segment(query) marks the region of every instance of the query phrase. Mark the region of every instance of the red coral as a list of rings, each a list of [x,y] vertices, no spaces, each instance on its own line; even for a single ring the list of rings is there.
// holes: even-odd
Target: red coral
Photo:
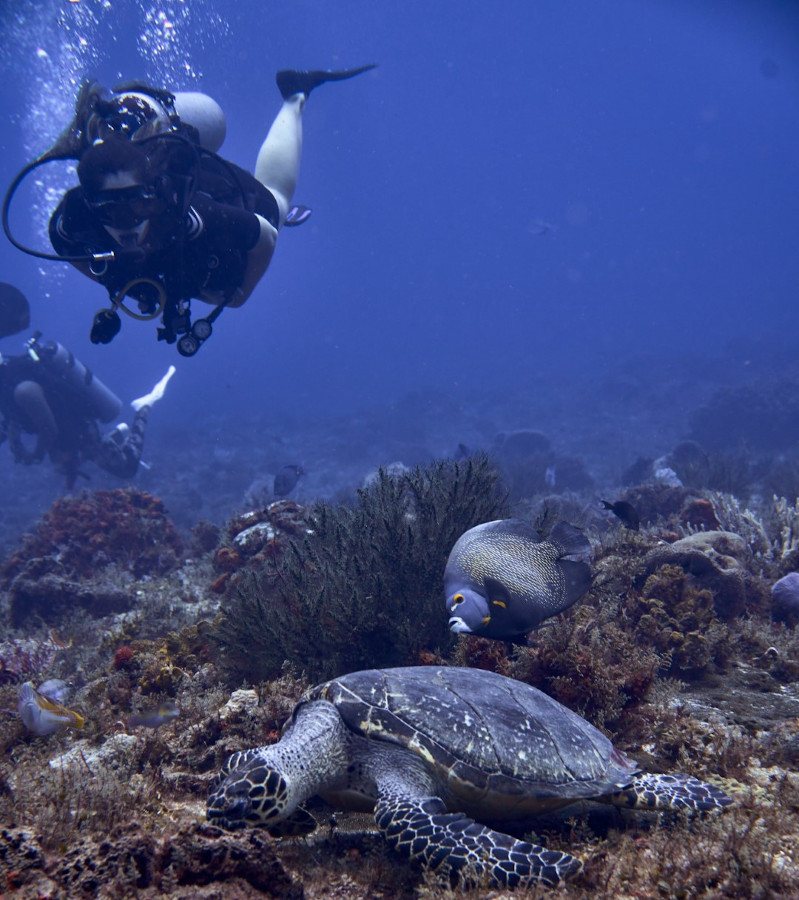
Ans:
[[[116,670],[125,669],[129,667],[136,652],[128,645],[120,645],[114,653],[112,664]]]
[[[162,574],[174,567],[183,552],[182,542],[166,512],[162,501],[147,493],[131,489],[117,489],[100,491],[57,500],[19,550],[2,566],[3,587],[7,588],[18,574],[38,560],[47,560],[60,577],[81,579],[90,576],[99,569],[112,565],[131,571],[135,577],[152,574]]]

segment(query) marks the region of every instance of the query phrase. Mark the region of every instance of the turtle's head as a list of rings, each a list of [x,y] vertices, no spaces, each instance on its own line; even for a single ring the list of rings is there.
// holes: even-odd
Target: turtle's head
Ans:
[[[213,823],[229,830],[251,826],[273,827],[295,812],[296,804],[291,802],[291,794],[288,779],[260,752],[254,750],[233,754],[227,761],[209,795],[207,806],[207,819]]]
[[[207,818],[211,823],[230,829],[252,826],[266,827],[273,836],[306,834],[316,827],[316,821],[301,806],[304,801],[342,778],[349,762],[345,728],[335,707],[326,700],[297,705],[280,741],[276,744],[233,754],[226,763],[210,792],[207,804]]]

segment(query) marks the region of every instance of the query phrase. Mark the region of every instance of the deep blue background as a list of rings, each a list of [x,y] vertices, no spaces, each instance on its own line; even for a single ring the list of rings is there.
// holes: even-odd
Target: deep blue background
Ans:
[[[171,361],[178,364],[169,416],[197,418],[206,408],[235,415],[283,409],[315,414],[394,399],[413,387],[469,395],[484,390],[544,389],[554,378],[608,372],[622,358],[727,352],[731,369],[746,365],[746,340],[792,340],[799,278],[799,20],[796,4],[749,0],[535,0],[494,3],[246,0],[102,4],[93,0],[8,0],[3,4],[0,181],[6,185],[21,165],[46,148],[70,118],[76,86],[89,74],[106,83],[137,76],[172,87],[205,89],[223,105],[229,122],[223,154],[249,169],[280,101],[273,74],[282,67],[342,67],[377,61],[380,68],[351,82],[322,86],[306,105],[303,165],[296,200],[314,207],[310,223],[281,235],[272,266],[244,308],[223,314],[212,339],[192,361],[155,339],[154,327],[128,321],[114,344],[96,349],[87,342],[92,313],[105,304],[105,292],[61,263],[37,263],[2,241],[0,278],[22,286],[34,305],[35,325],[67,344],[127,400],[148,388]],[[44,247],[45,197],[26,188],[13,209],[18,236]],[[64,169],[49,174],[56,189],[72,183]],[[15,353],[20,341],[7,338],[0,350]]]

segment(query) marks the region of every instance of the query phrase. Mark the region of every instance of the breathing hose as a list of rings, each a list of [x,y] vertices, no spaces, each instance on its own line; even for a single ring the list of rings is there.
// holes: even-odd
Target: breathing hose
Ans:
[[[41,259],[74,263],[82,262],[90,263],[94,260],[94,256],[87,254],[75,256],[67,256],[35,250],[23,244],[14,237],[9,224],[9,211],[11,202],[18,187],[25,177],[37,168],[45,163],[61,159],[67,159],[72,157],[61,157],[44,154],[25,166],[12,181],[5,195],[2,210],[2,224],[5,234],[12,245],[28,255]]]

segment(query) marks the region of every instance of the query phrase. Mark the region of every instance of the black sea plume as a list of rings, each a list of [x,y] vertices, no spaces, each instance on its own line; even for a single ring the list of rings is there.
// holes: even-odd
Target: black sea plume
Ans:
[[[227,665],[238,676],[254,681],[278,674],[285,661],[314,680],[328,678],[356,669],[413,664],[422,651],[444,650],[454,641],[442,611],[443,573],[448,554],[460,534],[477,524],[500,517],[507,511],[496,470],[484,455],[463,460],[437,462],[393,477],[382,468],[373,484],[358,491],[357,505],[318,503],[307,509],[307,534],[290,537],[280,553],[265,560],[259,569],[243,576],[223,605],[217,633]]]

